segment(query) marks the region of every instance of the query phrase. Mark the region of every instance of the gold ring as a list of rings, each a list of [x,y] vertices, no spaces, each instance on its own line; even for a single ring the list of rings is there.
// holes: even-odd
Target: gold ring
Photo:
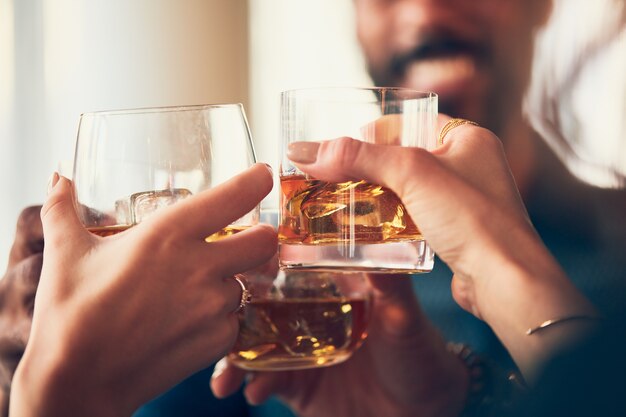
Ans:
[[[464,119],[458,118],[453,118],[446,123],[442,129],[439,135],[438,140],[438,146],[442,146],[445,137],[449,132],[451,130],[459,126],[467,124],[475,126],[479,126],[478,124],[472,121]]]
[[[239,304],[237,308],[233,313],[237,313],[242,310],[245,306],[251,302],[252,298],[252,293],[247,289],[244,276],[240,274],[236,274],[233,278],[240,286],[242,290]]]

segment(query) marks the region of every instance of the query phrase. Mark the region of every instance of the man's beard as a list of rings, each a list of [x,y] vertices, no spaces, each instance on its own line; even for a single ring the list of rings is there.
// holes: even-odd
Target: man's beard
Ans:
[[[494,70],[495,66],[492,50],[487,46],[487,42],[475,42],[466,40],[457,35],[440,30],[420,34],[419,41],[410,50],[394,53],[385,61],[384,65],[375,66],[369,65],[369,73],[376,86],[398,86],[415,89],[416,87],[409,84],[408,70],[413,65],[420,62],[464,55],[471,57],[479,71],[486,71],[493,76],[492,85],[485,92],[483,97],[477,97],[475,105],[481,111],[468,113],[467,109],[468,103],[462,103],[454,97],[445,97],[440,95],[439,104],[439,111],[453,117],[476,118],[476,113],[480,114],[478,122],[497,133],[501,132],[504,124],[505,113],[510,106],[507,102],[509,99],[507,83],[494,78],[500,74]]]

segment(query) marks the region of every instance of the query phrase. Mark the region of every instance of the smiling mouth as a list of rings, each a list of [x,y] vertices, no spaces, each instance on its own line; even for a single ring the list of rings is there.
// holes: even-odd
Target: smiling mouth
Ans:
[[[422,89],[442,91],[451,89],[462,84],[469,82],[477,77],[478,73],[478,65],[474,57],[466,54],[461,55],[443,56],[416,61],[414,61],[407,65],[404,75],[405,82],[413,86],[418,86]]]
[[[399,79],[403,79],[405,83],[413,88],[425,90],[432,90],[440,93],[453,92],[479,76],[479,70],[487,55],[486,51],[479,45],[445,36],[432,36],[429,38],[425,36],[422,43],[409,52],[395,56],[392,60],[390,69]]]

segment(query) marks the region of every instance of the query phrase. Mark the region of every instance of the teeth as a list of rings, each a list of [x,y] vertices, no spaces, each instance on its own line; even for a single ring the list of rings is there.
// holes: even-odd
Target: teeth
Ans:
[[[476,65],[474,59],[467,55],[462,55],[458,56],[433,58],[412,63],[407,70],[407,78],[414,80],[421,85],[444,84],[455,81],[471,78],[476,74]]]

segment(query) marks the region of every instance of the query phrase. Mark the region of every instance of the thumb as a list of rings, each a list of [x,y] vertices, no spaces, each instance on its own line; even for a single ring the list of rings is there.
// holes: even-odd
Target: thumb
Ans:
[[[440,168],[437,160],[431,153],[422,148],[372,144],[346,137],[333,140],[318,142],[294,142],[289,145],[287,152],[287,156],[298,168],[317,179],[332,182],[357,181],[363,180],[386,187],[394,191],[402,198],[406,186],[415,178],[419,178]]]
[[[51,180],[47,199],[41,210],[41,217],[45,243],[45,248],[54,248],[59,249],[70,243],[85,239],[88,234],[78,217],[74,204],[73,191],[73,185],[71,181],[55,172]]]

